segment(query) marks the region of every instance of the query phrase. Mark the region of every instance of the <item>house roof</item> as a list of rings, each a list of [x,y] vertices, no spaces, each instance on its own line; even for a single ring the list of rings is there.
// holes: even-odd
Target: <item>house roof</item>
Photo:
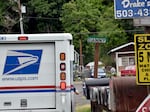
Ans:
[[[94,67],[95,62],[89,62],[86,66],[86,67],[90,67],[90,68]],[[104,64],[100,61],[99,60],[98,65],[102,65]]]
[[[108,52],[108,54],[112,53],[125,47],[132,45],[134,45],[134,42],[130,42],[126,44],[124,44],[122,45],[113,49]]]

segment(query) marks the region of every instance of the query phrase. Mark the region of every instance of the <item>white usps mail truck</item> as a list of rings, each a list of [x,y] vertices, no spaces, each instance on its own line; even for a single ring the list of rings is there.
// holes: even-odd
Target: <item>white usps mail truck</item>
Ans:
[[[73,77],[72,66],[74,58],[74,47],[72,44],[72,35],[68,33],[56,33],[52,34],[5,34],[7,35],[1,34],[0,37],[0,111],[5,112],[73,112],[73,87]]]

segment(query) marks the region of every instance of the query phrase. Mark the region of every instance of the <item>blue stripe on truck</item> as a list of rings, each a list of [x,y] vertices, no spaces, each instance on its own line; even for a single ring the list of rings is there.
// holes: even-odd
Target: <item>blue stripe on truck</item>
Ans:
[[[7,93],[26,93],[39,92],[71,92],[71,90],[57,90],[53,89],[55,90],[20,90],[6,91],[0,91],[0,94]]]

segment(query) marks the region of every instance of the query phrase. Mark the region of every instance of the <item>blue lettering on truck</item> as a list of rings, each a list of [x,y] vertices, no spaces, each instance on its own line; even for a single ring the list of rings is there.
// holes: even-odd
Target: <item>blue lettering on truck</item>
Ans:
[[[40,49],[38,50],[8,50],[7,52],[7,56],[5,61],[4,72],[3,70],[3,75],[14,75],[18,74],[16,75],[23,74],[38,74],[41,58],[42,54],[42,50]]]

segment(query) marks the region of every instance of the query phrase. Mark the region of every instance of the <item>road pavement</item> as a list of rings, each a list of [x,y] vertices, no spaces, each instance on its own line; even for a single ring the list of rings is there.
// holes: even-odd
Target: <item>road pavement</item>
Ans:
[[[83,94],[82,83],[82,81],[77,81],[79,82],[74,82],[74,86],[75,86],[79,93],[79,95],[75,95],[75,100],[74,98],[75,104],[75,106],[81,106],[90,104],[90,100],[87,100]]]

